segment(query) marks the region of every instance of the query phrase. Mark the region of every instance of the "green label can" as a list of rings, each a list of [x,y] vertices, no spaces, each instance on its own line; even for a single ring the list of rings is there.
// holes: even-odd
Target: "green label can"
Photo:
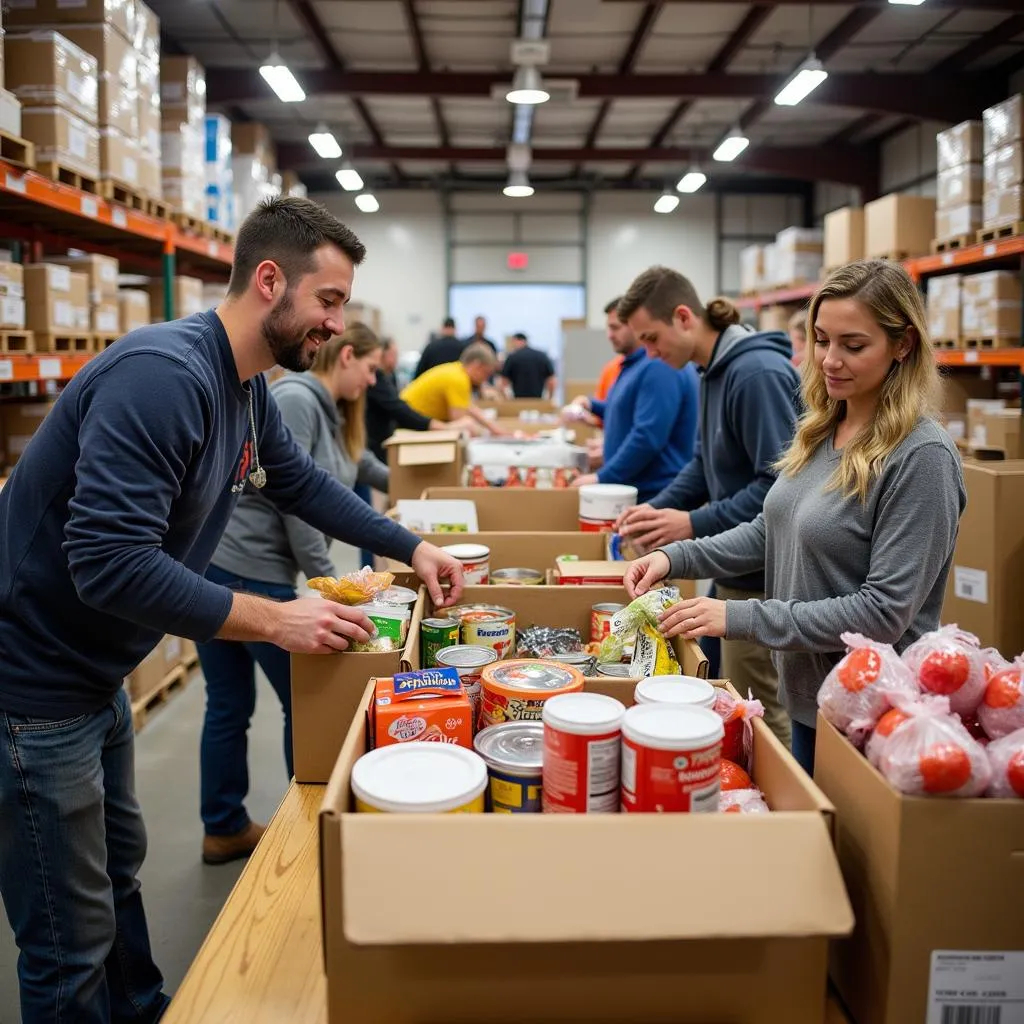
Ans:
[[[438,652],[445,648],[459,644],[460,626],[460,621],[456,619],[438,618],[423,619],[421,626],[421,662],[424,668],[432,668],[439,667],[436,658]]]

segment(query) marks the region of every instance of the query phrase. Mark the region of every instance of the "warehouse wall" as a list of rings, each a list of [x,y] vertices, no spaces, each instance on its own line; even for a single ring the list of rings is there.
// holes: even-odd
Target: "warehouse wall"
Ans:
[[[923,122],[909,128],[887,140],[882,147],[882,193],[899,192],[933,197],[936,192],[936,134],[951,125],[941,122]]]

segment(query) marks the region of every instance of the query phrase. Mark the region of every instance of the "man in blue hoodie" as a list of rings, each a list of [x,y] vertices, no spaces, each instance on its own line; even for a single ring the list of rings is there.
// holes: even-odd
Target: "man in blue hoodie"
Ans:
[[[588,408],[604,422],[604,462],[599,472],[578,477],[574,486],[596,483],[630,484],[638,488],[638,501],[648,501],[661,492],[693,457],[698,411],[699,381],[692,369],[676,370],[659,359],[651,359],[643,346],[638,345],[624,356],[619,376],[605,401],[590,399]]]
[[[287,197],[265,202],[240,226],[227,297],[217,309],[133,331],[90,362],[70,382],[29,443],[0,495],[0,892],[20,953],[18,964],[23,1024],[154,1022],[168,1005],[152,955],[137,874],[146,855],[146,834],[134,788],[132,712],[122,681],[167,632],[203,642],[212,638],[273,643],[291,652],[332,653],[369,638],[373,626],[362,612],[325,600],[278,601],[221,587],[203,577],[243,488],[256,486],[280,508],[332,537],[411,563],[439,602],[451,604],[461,592],[461,570],[448,556],[376,513],[311,459],[285,427],[262,373],[275,365],[306,371],[321,344],[344,329],[343,311],[364,246],[349,229],[312,200]],[[447,602],[441,593],[440,578],[453,582]]]
[[[727,299],[717,298],[704,307],[692,283],[680,273],[664,267],[651,267],[635,280],[619,305],[620,316],[668,365],[679,368],[691,362],[702,368],[701,408],[696,455],[668,486],[647,503],[625,513],[618,525],[621,533],[648,551],[671,542],[718,534],[759,516],[764,499],[776,476],[775,463],[792,438],[799,409],[799,379],[790,361],[792,352],[789,339],[783,332],[755,332],[739,323],[739,313]],[[722,672],[744,696],[749,689],[765,706],[765,720],[782,741],[790,745],[790,721],[778,698],[778,679],[768,650],[759,645],[727,640],[722,642]],[[721,600],[764,600],[764,576],[761,572],[740,578],[715,580],[716,597]]]

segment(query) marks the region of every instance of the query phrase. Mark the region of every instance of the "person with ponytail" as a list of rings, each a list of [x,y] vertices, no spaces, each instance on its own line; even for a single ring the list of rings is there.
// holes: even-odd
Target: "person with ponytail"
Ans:
[[[671,268],[651,267],[635,280],[619,305],[619,313],[643,344],[673,368],[695,363],[702,371],[697,450],[693,459],[668,486],[646,503],[628,511],[618,522],[618,531],[645,552],[674,541],[713,536],[756,518],[776,474],[775,463],[792,438],[799,405],[799,378],[791,363],[790,339],[781,331],[757,332],[739,323],[739,312],[727,298],[716,298],[703,305],[691,281]],[[778,677],[768,652],[757,644],[732,637],[721,644],[721,674],[731,679],[745,697],[749,690],[765,706],[765,720],[783,743],[790,745],[790,720],[778,697]],[[766,586],[762,566],[744,572],[711,574],[716,595],[727,600],[763,599]],[[703,643],[710,659],[714,654],[712,642]]]
[[[665,636],[718,636],[761,644],[775,652],[784,702],[793,720],[793,753],[809,772],[813,767],[817,690],[845,650],[840,634],[853,631],[901,650],[937,626],[966,495],[960,458],[952,439],[933,417],[940,380],[920,292],[899,263],[864,259],[834,270],[812,299],[806,324],[810,348],[801,372],[805,410],[791,445],[778,462],[779,477],[767,495],[761,516],[717,536],[669,544],[632,565],[625,580],[631,595],[644,593],[666,576],[689,578],[766,571],[765,600],[686,600],[674,606],[661,619]]]

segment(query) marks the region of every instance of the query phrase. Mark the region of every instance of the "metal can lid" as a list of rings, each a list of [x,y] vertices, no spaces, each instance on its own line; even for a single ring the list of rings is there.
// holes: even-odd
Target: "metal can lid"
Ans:
[[[664,703],[705,707],[709,708],[714,706],[716,695],[715,688],[705,680],[693,677],[677,675],[651,677],[641,680],[635,688],[634,699],[637,704],[647,704]]]
[[[640,704],[627,709],[622,722],[623,737],[643,746],[659,749],[673,750],[682,749],[698,749],[722,740],[724,736],[724,727],[721,717],[713,710],[699,706],[671,704]]]
[[[545,660],[520,660],[498,662],[485,668],[483,672],[484,680],[512,690],[545,690],[556,691],[568,687],[578,687],[582,685],[583,675],[575,667]]]
[[[514,618],[514,612],[508,609],[499,606],[486,604],[470,604],[448,609],[449,616],[460,619],[470,616],[478,620],[508,621]]]
[[[607,663],[597,665],[597,671],[599,675],[603,676],[619,678],[632,678],[632,671],[630,665],[621,663]]]
[[[382,811],[397,812],[442,812],[454,810],[472,801],[483,792],[487,781],[486,764],[475,752],[452,744],[415,741],[380,747],[360,757],[352,768],[351,781],[353,792],[362,801]]]
[[[421,621],[421,625],[437,628],[456,629],[460,626],[458,619],[452,618],[446,618],[434,617],[432,618],[426,618]]]
[[[604,614],[613,614],[623,609],[625,605],[613,602],[606,602],[593,605],[591,611]]]
[[[452,645],[438,651],[435,657],[439,665],[460,668],[469,668],[482,667],[498,660],[497,652],[493,649],[471,645]]]
[[[597,693],[577,692],[553,696],[545,702],[542,717],[544,725],[566,732],[581,735],[597,735],[617,731],[620,727],[626,707],[615,698]]]
[[[490,767],[502,770],[509,770],[519,774],[540,777],[542,767],[543,737],[543,724],[535,721],[513,721],[489,726],[479,731],[474,739],[474,748]]]
[[[523,567],[508,568],[495,570],[491,573],[492,579],[498,580],[511,579],[535,579],[539,580],[543,579],[543,575],[539,570]]]
[[[441,549],[453,557],[462,561],[475,561],[487,559],[490,555],[490,548],[484,545],[470,544],[456,544],[446,546]]]
[[[399,586],[392,586],[377,595],[374,599],[374,603],[409,605],[415,603],[418,595],[414,590]]]

